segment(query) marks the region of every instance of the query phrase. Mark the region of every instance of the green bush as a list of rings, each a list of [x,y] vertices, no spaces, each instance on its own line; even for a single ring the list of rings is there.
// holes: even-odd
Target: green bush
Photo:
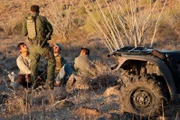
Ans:
[[[76,12],[79,16],[80,15],[86,14],[86,11],[83,5],[82,8],[80,5],[80,9],[79,7]]]
[[[85,22],[85,20],[81,18],[74,18],[73,21],[74,26],[79,27],[84,26]]]

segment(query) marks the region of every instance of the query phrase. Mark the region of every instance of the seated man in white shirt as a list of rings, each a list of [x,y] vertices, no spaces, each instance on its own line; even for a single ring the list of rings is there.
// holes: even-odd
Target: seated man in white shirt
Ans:
[[[18,89],[19,85],[21,85],[25,88],[30,88],[32,85],[32,83],[30,79],[31,77],[31,72],[30,65],[31,61],[29,57],[29,50],[26,44],[22,42],[18,44],[17,48],[20,53],[21,54],[17,57],[16,62],[19,69],[19,71],[18,75],[14,75],[10,74],[8,76],[10,79],[12,83],[11,84],[12,87],[16,89],[17,87]],[[44,71],[39,71],[39,75],[42,75],[40,76],[39,76],[37,81],[36,82],[36,86],[33,87],[38,87],[38,83],[39,84],[43,85],[44,84],[43,77],[45,77],[45,75],[43,75]]]
[[[17,47],[17,48],[20,53],[21,54],[17,57],[16,62],[19,69],[20,70],[18,74],[15,78],[14,83],[14,87],[18,87],[18,84],[22,85],[23,87],[27,88],[31,87],[30,74],[31,74],[30,65],[31,59],[30,61],[29,55],[28,48],[26,44],[24,43],[19,43]]]
[[[31,87],[30,74],[31,76],[30,63],[31,61],[29,57],[29,53],[28,50],[29,52],[27,45],[24,43],[19,43],[17,47],[20,53],[20,54],[16,60],[17,65],[19,69],[20,70],[16,79],[16,81],[17,83],[22,85],[24,87]]]

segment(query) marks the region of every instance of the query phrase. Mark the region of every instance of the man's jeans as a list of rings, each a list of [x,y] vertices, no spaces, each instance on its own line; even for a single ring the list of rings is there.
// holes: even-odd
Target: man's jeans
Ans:
[[[66,83],[67,81],[71,75],[72,74],[76,73],[75,72],[73,68],[70,64],[64,64],[64,65],[60,70],[57,76],[56,77],[55,81],[58,82],[62,82],[60,81],[65,80]]]

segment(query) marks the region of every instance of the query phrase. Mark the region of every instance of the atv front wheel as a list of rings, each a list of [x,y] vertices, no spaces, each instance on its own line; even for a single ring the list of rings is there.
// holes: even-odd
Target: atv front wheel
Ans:
[[[124,81],[124,85],[121,88],[120,92],[121,94],[120,105],[123,112],[128,112],[136,114],[143,116],[153,116],[161,113],[162,109],[162,106],[165,99],[165,92],[163,92],[163,87],[158,81],[151,77],[139,76],[132,76],[134,77],[130,77]]]

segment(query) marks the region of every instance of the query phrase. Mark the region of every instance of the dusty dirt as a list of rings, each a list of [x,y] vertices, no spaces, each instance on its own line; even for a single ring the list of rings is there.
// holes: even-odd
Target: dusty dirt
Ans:
[[[114,62],[112,58],[107,58],[107,55],[109,52],[101,40],[93,38],[97,37],[90,38],[87,36],[81,40],[75,39],[76,41],[71,40],[70,42],[62,42],[63,46],[63,54],[66,59],[71,63],[78,54],[81,47],[85,46],[91,49],[91,54],[94,58],[95,62],[98,66],[97,68],[99,72],[93,79],[93,80],[97,81],[87,87],[89,89],[84,89],[80,90],[74,89],[68,93],[65,88],[56,88],[52,91],[44,91],[44,90],[28,95],[31,101],[27,102],[26,97],[26,92],[22,89],[16,91],[12,91],[12,89],[8,87],[10,83],[6,72],[0,68],[0,96],[4,95],[8,95],[9,97],[8,101],[0,105],[0,120],[45,120],[43,119],[50,120],[137,120],[141,119],[140,117],[127,113],[121,113],[121,106],[119,103],[119,99],[121,95],[118,92],[119,86],[115,86],[118,78],[119,72],[115,72],[110,70],[110,66]],[[15,24],[8,21],[17,21],[23,17],[22,14],[26,13],[29,9],[29,5],[34,3],[37,1],[33,0],[30,4],[27,0],[19,1],[21,0],[10,0],[7,2],[6,0],[2,0],[0,8],[0,25],[7,26],[0,30],[0,65],[5,66],[9,71],[13,71],[18,72],[18,69],[16,65],[16,59],[19,54],[16,49],[17,44],[21,42],[25,42],[29,45],[25,38],[19,35],[10,33],[9,28]],[[156,118],[149,118],[153,120],[158,119],[166,119],[173,120],[171,119],[179,120],[180,118],[179,111],[180,113],[180,107],[179,103],[171,103],[165,108],[164,115]],[[179,42],[170,44],[170,42],[164,46],[158,46],[162,48],[175,49],[179,49]],[[42,5],[42,14],[44,14],[45,7],[47,6],[46,1],[38,1],[38,4]],[[57,40],[56,42],[61,43],[61,40]],[[160,41],[164,44],[165,38],[164,41]],[[97,87],[92,87],[93,84]],[[148,118],[141,118],[147,120]],[[98,82],[98,84],[94,84]]]

